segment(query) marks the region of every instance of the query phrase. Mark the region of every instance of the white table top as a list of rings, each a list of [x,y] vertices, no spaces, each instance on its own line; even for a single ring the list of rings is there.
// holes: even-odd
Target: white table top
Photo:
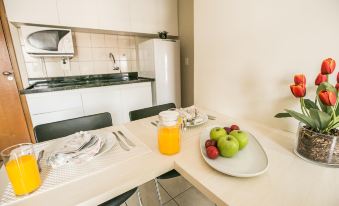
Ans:
[[[218,205],[228,205],[245,206],[249,205],[272,206],[299,206],[303,205],[312,206],[324,205],[329,206],[339,206],[339,170],[335,168],[322,167],[302,160],[293,153],[295,134],[274,129],[249,121],[236,121],[219,114],[210,111],[206,113],[216,116],[218,120],[210,121],[206,125],[219,124],[229,124],[236,123],[242,128],[254,134],[267,152],[270,163],[270,167],[266,173],[258,177],[246,178],[238,178],[225,175],[214,170],[206,164],[201,156],[199,148],[199,134],[205,125],[188,131],[184,134],[182,142],[182,150],[179,154],[171,156],[164,156],[158,152],[157,143],[156,128],[150,124],[154,117],[144,119],[128,123],[123,125],[152,150],[144,154],[114,165],[105,170],[99,171],[86,177],[35,195],[28,196],[20,205],[68,205],[95,205],[99,204],[148,181],[174,168],[203,193]],[[4,174],[0,174],[0,193],[4,188]],[[116,127],[111,127],[104,130],[112,130]]]

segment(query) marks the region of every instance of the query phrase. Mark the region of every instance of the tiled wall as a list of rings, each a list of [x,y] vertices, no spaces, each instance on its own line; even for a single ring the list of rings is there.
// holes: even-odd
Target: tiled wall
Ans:
[[[32,57],[25,52],[24,43],[21,37],[21,45],[25,63],[28,78],[45,77],[68,76],[79,75],[103,74],[108,73],[115,73],[120,71],[113,70],[113,64],[109,57],[109,53],[112,52],[117,60],[117,65],[121,68],[122,72],[133,71],[138,71],[137,63],[136,36],[127,36],[107,34],[88,33],[78,32],[73,32],[73,38],[75,53],[74,57],[67,61],[64,65],[61,57]]]

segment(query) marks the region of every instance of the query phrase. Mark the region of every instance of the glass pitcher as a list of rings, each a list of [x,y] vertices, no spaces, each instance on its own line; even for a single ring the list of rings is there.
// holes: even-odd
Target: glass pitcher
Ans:
[[[177,153],[180,151],[181,143],[181,136],[182,130],[180,117],[178,112],[176,111],[164,111],[159,113],[159,121],[160,119],[158,126],[158,143],[159,151],[163,154],[168,155],[172,155]]]
[[[7,172],[8,177],[12,185],[14,192],[17,196],[27,195],[33,192],[39,188],[41,184],[41,180],[39,171],[34,151],[32,143],[24,143],[22,144],[18,144],[7,148],[1,151],[1,156],[4,162],[4,165]]]

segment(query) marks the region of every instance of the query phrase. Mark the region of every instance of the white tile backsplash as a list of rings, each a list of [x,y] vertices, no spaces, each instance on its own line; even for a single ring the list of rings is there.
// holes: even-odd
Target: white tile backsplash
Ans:
[[[92,58],[94,61],[103,60],[107,60],[105,61],[109,60],[109,55],[110,54],[106,53],[106,49],[104,48],[92,48]]]
[[[91,47],[91,42],[90,33],[75,32],[75,36],[74,34],[76,45],[78,47]]]
[[[70,62],[70,69],[65,71],[65,76],[74,76],[81,75],[79,64],[79,62]]]
[[[85,75],[94,74],[93,66],[93,62],[91,61],[87,61],[89,62],[79,62],[79,65],[80,75]]]
[[[90,34],[91,42],[91,46],[94,47],[105,47],[105,39],[104,34],[96,34],[92,33]]]
[[[63,63],[55,62],[45,62],[45,65],[48,78],[49,77],[54,77],[63,76],[65,75],[64,70],[62,65],[61,64]]]
[[[46,75],[40,62],[38,63],[26,63],[26,67],[28,76],[28,78],[35,78],[42,77],[46,77]]]
[[[109,53],[112,53],[115,57],[117,66],[120,66],[122,72],[137,71],[137,48],[136,43],[139,37],[119,35],[78,32],[74,32],[73,39],[74,37],[74,45],[75,55],[64,63],[63,65],[61,57],[34,57],[26,53],[24,45],[22,45],[22,50],[27,70],[28,78],[65,76],[84,75],[112,73],[118,73],[119,71],[113,69],[113,65],[112,61],[109,57]]]
[[[117,35],[110,35],[106,34],[104,35],[105,41],[105,46],[107,47],[111,47],[118,48],[118,40]]]
[[[91,61],[92,59],[92,48],[78,47],[77,51],[78,53],[78,60],[81,61]]]

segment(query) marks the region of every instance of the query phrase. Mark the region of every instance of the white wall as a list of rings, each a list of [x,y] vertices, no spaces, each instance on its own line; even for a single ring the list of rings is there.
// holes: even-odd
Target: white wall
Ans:
[[[314,79],[320,68],[321,61],[326,57],[332,57],[339,61],[339,0],[312,1],[306,0],[259,0],[255,1],[237,0],[194,0],[194,7],[195,64],[194,81],[195,104],[203,106],[229,115],[238,118],[246,118],[284,129],[293,130],[297,121],[273,119],[274,115],[285,108],[297,107],[298,101],[291,96],[289,86],[293,79],[293,73],[306,73],[308,80],[308,85],[314,90]],[[308,93],[314,93],[309,88]]]

